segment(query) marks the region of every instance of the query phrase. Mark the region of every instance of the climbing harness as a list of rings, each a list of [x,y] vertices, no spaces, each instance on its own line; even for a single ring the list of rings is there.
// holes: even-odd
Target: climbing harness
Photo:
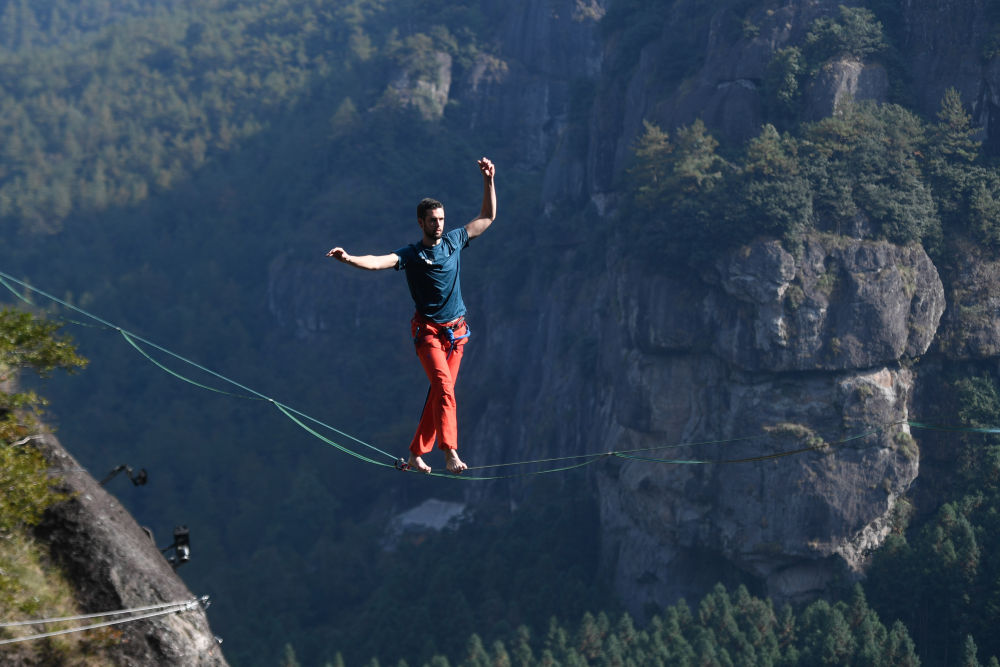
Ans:
[[[413,317],[414,324],[413,339],[414,345],[417,346],[420,339],[428,336],[423,331],[436,329],[438,331],[431,333],[441,340],[443,348],[447,350],[447,359],[457,350],[460,341],[467,339],[471,336],[471,329],[463,316],[451,322],[442,324],[431,321],[418,314]],[[465,333],[456,337],[455,332],[465,326]]]

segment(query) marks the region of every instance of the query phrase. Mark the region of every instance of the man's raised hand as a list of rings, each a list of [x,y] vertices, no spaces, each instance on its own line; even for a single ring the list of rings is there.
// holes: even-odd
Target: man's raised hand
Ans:
[[[492,162],[488,158],[484,157],[478,160],[478,165],[482,173],[485,177],[492,178],[495,173],[495,168]]]

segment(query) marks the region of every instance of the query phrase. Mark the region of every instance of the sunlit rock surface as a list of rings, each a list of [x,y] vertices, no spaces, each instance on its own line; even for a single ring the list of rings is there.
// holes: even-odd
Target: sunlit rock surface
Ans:
[[[197,599],[177,575],[150,536],[111,494],[105,491],[50,434],[38,443],[52,470],[63,479],[59,486],[60,491],[71,495],[70,499],[48,509],[35,534],[48,545],[53,556],[77,590],[77,598],[84,613],[98,613]],[[191,609],[113,626],[122,634],[111,651],[116,664],[136,667],[145,665],[222,667],[226,665],[219,643],[210,628],[204,611],[199,604]]]

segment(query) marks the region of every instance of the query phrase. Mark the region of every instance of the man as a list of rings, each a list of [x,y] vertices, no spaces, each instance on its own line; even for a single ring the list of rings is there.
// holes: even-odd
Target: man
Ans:
[[[333,248],[326,255],[352,266],[368,270],[403,269],[417,310],[411,322],[411,331],[418,356],[431,384],[418,427],[410,446],[409,468],[428,473],[432,469],[422,458],[433,450],[435,440],[445,453],[447,471],[460,474],[468,467],[458,456],[457,420],[454,388],[469,330],[465,320],[466,310],[460,290],[460,256],[471,240],[483,233],[496,218],[495,167],[485,156],[477,162],[483,177],[483,198],[479,216],[463,226],[445,234],[445,214],[443,204],[433,199],[423,199],[417,207],[417,218],[422,234],[420,241],[385,255],[352,256],[340,247]]]

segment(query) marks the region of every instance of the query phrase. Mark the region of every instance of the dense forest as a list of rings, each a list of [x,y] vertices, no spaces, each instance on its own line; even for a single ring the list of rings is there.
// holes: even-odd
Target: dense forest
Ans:
[[[478,207],[474,160],[485,153],[497,162],[502,221],[519,240],[540,238],[539,180],[492,129],[470,126],[467,101],[445,94],[441,58],[450,59],[452,79],[505,67],[490,29],[501,10],[470,1],[408,0],[0,0],[0,269],[15,275],[375,443],[407,442],[424,380],[397,326],[409,317],[404,286],[391,278],[329,280],[345,317],[305,344],[291,327],[275,327],[268,282],[276,257],[319,257],[334,244],[391,249],[411,240],[412,200],[433,192],[460,218]],[[782,609],[744,589],[711,591],[693,609],[682,603],[654,611],[641,626],[624,615],[599,575],[598,513],[581,472],[534,485],[525,511],[485,502],[462,528],[383,548],[384,517],[428,497],[461,499],[461,484],[392,477],[338,455],[258,404],[200,391],[160,372],[107,330],[79,326],[72,331],[90,367],[44,387],[53,404],[44,417],[95,476],[123,462],[151,471],[148,488],[113,487],[140,521],[163,533],[177,521],[192,526],[193,560],[180,571],[195,593],[212,593],[210,617],[232,664],[563,664],[984,664],[1000,653],[995,633],[1000,577],[989,556],[1000,542],[1000,441],[989,435],[958,434],[939,510],[902,512],[861,587],[842,585],[838,598]],[[616,224],[646,259],[686,272],[721,250],[761,236],[778,237],[793,253],[807,234],[849,235],[923,245],[943,271],[960,262],[969,243],[991,251],[1000,246],[1000,174],[957,91],[946,93],[934,118],[908,109],[906,89],[894,90],[895,104],[858,103],[817,122],[802,119],[802,91],[824,61],[846,54],[900,68],[893,3],[877,2],[816,21],[799,45],[777,51],[767,70],[767,124],[745,146],[721,143],[701,121],[673,129],[649,123],[636,144]],[[16,443],[33,432],[22,416],[42,405],[28,377],[26,392],[2,396],[2,475],[32,481],[28,502],[6,494],[0,512],[2,544],[20,553],[31,542],[25,530],[49,502],[38,460]],[[38,317],[6,310],[0,323],[0,367],[50,370],[82,366],[83,360]],[[1000,388],[988,369],[965,363],[940,390],[939,422],[996,427]],[[620,63],[634,64],[666,6],[620,1],[601,18],[603,35],[624,35]],[[513,301],[533,298],[517,291],[519,246],[483,240],[490,261],[466,270],[471,294],[504,285]],[[26,595],[25,580],[3,577],[0,609],[29,613],[51,602]],[[568,122],[583,127],[596,84],[580,80]],[[24,357],[24,335],[58,342]],[[470,386],[463,409],[473,412],[489,386]],[[678,46],[677,82],[697,64]],[[692,24],[706,20],[705,3],[693,3]],[[559,224],[586,226],[588,213],[578,212]],[[69,315],[35,299],[51,319]],[[738,19],[753,3],[731,2]]]

